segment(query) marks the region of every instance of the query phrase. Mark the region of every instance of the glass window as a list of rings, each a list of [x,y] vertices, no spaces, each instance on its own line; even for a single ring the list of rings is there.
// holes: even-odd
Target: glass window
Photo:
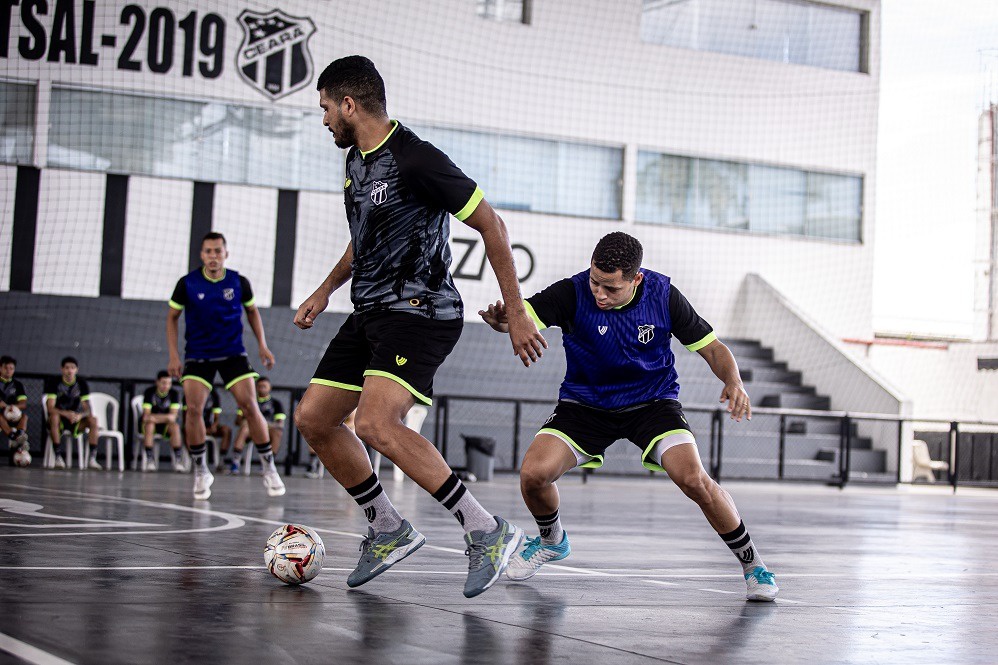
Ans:
[[[636,212],[636,220],[646,222],[694,225],[694,208],[692,200],[695,192],[695,160],[689,158],[639,151],[637,167],[638,173]]]
[[[698,164],[698,179],[696,202],[697,210],[696,217],[698,226],[744,230],[749,228],[749,191],[748,166],[744,164],[699,159]]]
[[[749,168],[749,181],[750,199],[749,208],[750,230],[763,233],[804,235],[804,216],[806,200],[806,175],[803,171],[754,165]]]
[[[618,148],[422,126],[412,128],[423,139],[432,143],[448,155],[454,163],[479,184],[491,204],[498,208],[600,218],[619,219],[622,187],[623,150]]]
[[[649,43],[848,71],[862,71],[862,13],[856,10],[784,0],[642,0],[641,40]]]
[[[487,19],[506,22],[529,23],[529,0],[476,0],[476,8],[478,16]]]
[[[765,234],[790,235],[861,242],[862,206],[862,177],[806,172],[802,170],[669,155],[639,150],[637,162],[636,222],[673,224],[703,228],[736,230]]]
[[[806,234],[810,236],[837,239],[860,241],[860,225],[862,206],[862,179],[858,177],[811,173],[807,173],[807,203]]]
[[[289,188],[339,191],[342,187],[344,153],[335,147],[331,137],[315,114],[292,109],[244,107],[214,102],[193,102],[54,87],[52,99],[48,160],[50,166]]]
[[[34,85],[0,81],[0,162],[14,164],[32,164],[33,160],[36,94]]]

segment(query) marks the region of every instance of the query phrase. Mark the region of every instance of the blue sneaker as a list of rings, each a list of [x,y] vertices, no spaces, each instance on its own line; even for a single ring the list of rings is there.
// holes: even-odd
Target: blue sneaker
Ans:
[[[556,545],[545,544],[541,542],[540,536],[527,540],[524,549],[512,558],[506,571],[507,577],[512,580],[523,581],[532,577],[544,563],[562,560],[568,557],[571,552],[570,544],[565,531],[561,542]]]
[[[747,586],[746,600],[770,602],[775,600],[778,594],[779,589],[775,582],[775,575],[762,567],[756,567],[751,572],[744,575]]]

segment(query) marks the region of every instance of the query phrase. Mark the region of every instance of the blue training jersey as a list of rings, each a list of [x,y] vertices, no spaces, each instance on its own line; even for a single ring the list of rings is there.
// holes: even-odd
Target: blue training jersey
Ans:
[[[673,334],[693,352],[717,339],[711,326],[698,315],[683,295],[672,285],[669,276],[643,269],[644,278],[631,301],[618,309],[600,310],[589,286],[589,270],[550,286],[527,300],[528,309],[540,327],[557,326],[562,328],[568,369],[559,393],[559,399],[605,410],[616,410],[662,399],[678,399],[680,387],[670,344]]]
[[[252,306],[255,301],[249,281],[234,270],[227,269],[219,280],[211,280],[204,274],[203,267],[189,273],[180,279],[169,302],[170,307],[184,311],[186,324],[185,337],[186,343],[185,358],[196,360],[220,359],[244,354],[242,313],[244,308]]]

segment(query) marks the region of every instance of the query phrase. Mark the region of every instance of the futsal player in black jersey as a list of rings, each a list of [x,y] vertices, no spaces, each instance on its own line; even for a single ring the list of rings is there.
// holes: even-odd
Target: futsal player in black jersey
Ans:
[[[327,469],[364,510],[371,526],[357,568],[347,579],[350,587],[365,583],[421,546],[426,539],[396,511],[376,477],[361,440],[375,448],[454,514],[466,532],[469,573],[464,592],[469,598],[483,592],[497,580],[522,537],[522,530],[485,510],[464,486],[432,444],[403,423],[413,403],[431,404],[433,376],[456,343],[463,327],[464,305],[450,275],[449,224],[451,215],[480,233],[503,296],[516,305],[509,310],[509,332],[515,354],[526,364],[537,359],[545,342],[523,308],[505,224],[484,199],[481,189],[442,152],[387,115],[384,81],[371,61],[358,55],[333,61],[319,77],[317,86],[324,122],[339,147],[348,148],[343,196],[352,240],[322,285],[299,307],[293,322],[303,330],[311,327],[335,290],[350,280],[354,309],[330,344],[295,414],[296,424]],[[345,417],[356,408],[356,435],[343,425]]]

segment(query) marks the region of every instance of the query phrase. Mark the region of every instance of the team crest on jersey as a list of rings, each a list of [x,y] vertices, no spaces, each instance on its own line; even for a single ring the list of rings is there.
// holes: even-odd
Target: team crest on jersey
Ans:
[[[197,296],[199,300],[203,300],[205,296],[205,294],[203,293],[198,293]]]
[[[608,330],[608,326],[598,326],[598,331],[601,336],[605,335],[605,334]]]
[[[263,13],[245,9],[236,20],[245,32],[236,56],[236,67],[243,81],[273,101],[299,90],[308,85],[313,76],[313,62],[308,47],[308,40],[316,31],[316,26],[310,18],[292,16],[278,9]]]
[[[641,343],[646,344],[653,339],[655,325],[638,325],[638,339]]]
[[[371,193],[371,199],[374,204],[378,205],[385,202],[387,198],[387,189],[388,183],[380,181],[374,181]]]
[[[229,301],[233,300],[235,296],[233,288],[224,288],[223,291],[223,296],[225,300]]]

